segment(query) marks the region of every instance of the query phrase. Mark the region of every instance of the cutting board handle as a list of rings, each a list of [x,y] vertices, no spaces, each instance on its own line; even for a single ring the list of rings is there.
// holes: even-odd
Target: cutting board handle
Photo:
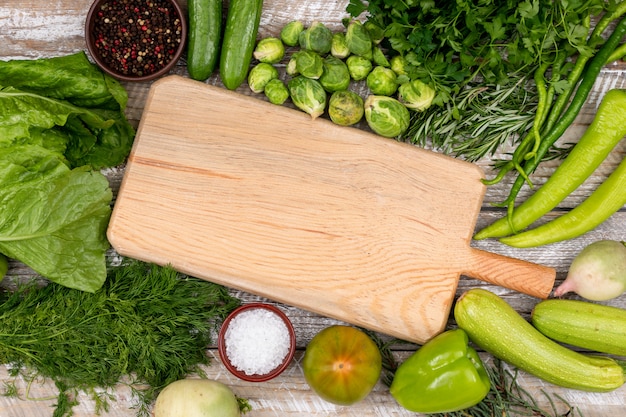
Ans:
[[[463,274],[468,276],[539,298],[546,299],[553,289],[556,277],[556,270],[553,268],[473,248],[470,248],[470,260],[468,268]]]

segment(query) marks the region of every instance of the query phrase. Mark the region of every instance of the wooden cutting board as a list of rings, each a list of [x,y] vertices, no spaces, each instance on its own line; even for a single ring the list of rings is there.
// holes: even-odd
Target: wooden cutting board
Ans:
[[[108,238],[119,254],[162,265],[169,264],[181,272],[421,344],[444,330],[461,273],[542,298],[547,297],[554,285],[555,269],[471,248],[470,242],[484,195],[483,172],[475,165],[351,127],[342,127],[320,118],[313,120],[302,112],[174,75],[155,82],[151,88],[108,229]]]

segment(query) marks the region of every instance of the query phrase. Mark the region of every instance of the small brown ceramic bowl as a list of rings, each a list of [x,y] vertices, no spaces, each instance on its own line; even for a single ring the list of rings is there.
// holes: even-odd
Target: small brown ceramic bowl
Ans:
[[[296,347],[296,339],[293,327],[288,317],[278,308],[270,304],[262,303],[249,303],[241,306],[234,310],[224,321],[221,327],[218,338],[218,349],[220,357],[224,365],[232,374],[245,381],[256,382],[262,382],[274,378],[283,372],[289,365],[294,355]],[[278,332],[281,337],[284,328],[274,321],[274,315],[286,325],[285,339],[278,344],[284,344],[280,348],[288,350],[280,363],[267,372],[258,373],[249,367],[251,358],[231,360],[227,352],[232,352],[229,343],[233,343],[233,339],[239,339],[245,331],[242,326],[256,325],[254,330],[245,335],[243,340],[237,349],[240,356],[244,346],[249,347],[254,344],[255,355],[262,358],[260,363],[271,358],[269,362],[279,360],[271,357],[271,350],[279,348],[274,346],[268,346],[273,342],[269,339]],[[241,313],[250,312],[258,309],[261,316],[251,317],[251,313],[243,317]],[[231,329],[232,333],[227,336],[228,328],[234,324],[239,327]],[[239,367],[232,363],[240,361]],[[265,321],[259,326],[259,321]],[[270,364],[261,366],[271,366]]]
[[[103,71],[120,80],[127,81],[145,81],[152,80],[169,72],[176,64],[184,50],[187,37],[187,24],[185,14],[176,0],[95,0],[88,13],[85,24],[85,36],[88,51],[95,62]]]

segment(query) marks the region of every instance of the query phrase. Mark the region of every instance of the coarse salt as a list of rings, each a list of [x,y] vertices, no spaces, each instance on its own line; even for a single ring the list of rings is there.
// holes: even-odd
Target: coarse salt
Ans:
[[[290,347],[290,335],[286,324],[275,312],[262,308],[253,308],[241,312],[231,320],[225,333],[225,343],[226,353],[231,364],[238,370],[248,375],[263,375],[269,373],[280,365],[288,354]]]

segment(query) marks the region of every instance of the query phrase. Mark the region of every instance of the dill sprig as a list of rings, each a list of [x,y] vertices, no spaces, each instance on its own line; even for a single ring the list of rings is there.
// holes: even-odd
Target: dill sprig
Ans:
[[[205,350],[211,342],[212,332],[221,320],[239,304],[239,300],[230,296],[224,287],[178,273],[171,268],[148,264],[135,260],[128,260],[121,265],[110,269],[106,282],[101,289],[94,293],[83,292],[52,283],[40,288],[30,284],[0,297],[0,362],[12,365],[13,376],[22,375],[29,381],[39,377],[51,378],[59,390],[54,417],[70,416],[79,391],[87,393],[95,400],[97,408],[106,411],[113,396],[106,392],[119,383],[128,383],[138,400],[138,415],[148,415],[148,406],[160,390],[168,384],[191,373],[203,374],[200,365],[210,363]]]
[[[487,156],[492,156],[505,145],[513,145],[518,142],[520,137],[532,128],[537,106],[537,97],[532,84],[526,77],[521,77],[514,83],[507,85],[472,84],[454,95],[452,100],[440,106],[433,106],[424,112],[414,112],[409,129],[404,136],[404,140],[422,147],[430,147],[441,152],[473,162]]]

